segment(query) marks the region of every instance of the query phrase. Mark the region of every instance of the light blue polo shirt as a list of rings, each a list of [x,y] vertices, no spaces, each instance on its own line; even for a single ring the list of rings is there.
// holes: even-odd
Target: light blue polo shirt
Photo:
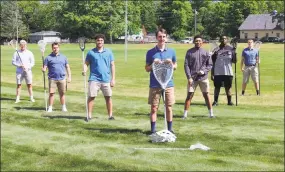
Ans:
[[[155,47],[149,50],[146,55],[146,64],[151,65],[153,63],[154,59],[159,58],[157,59],[164,60],[170,58],[171,58],[173,63],[175,63],[177,61],[176,58],[176,54],[174,50],[174,49],[166,47],[165,48],[163,51],[159,51],[161,50],[156,46]],[[152,88],[161,88],[160,84],[159,83],[156,79],[154,75],[152,70],[151,69],[150,76],[150,82],[149,87]],[[175,86],[174,85],[173,78],[172,78],[167,85],[166,88]]]
[[[242,53],[242,55],[244,58],[244,62],[246,66],[253,65],[254,65],[258,62],[256,61],[258,56],[259,56],[259,52],[258,50],[253,48],[251,49],[247,47],[247,48],[244,49]]]
[[[89,81],[95,81],[105,83],[109,83],[111,79],[111,62],[115,60],[114,59],[112,51],[110,49],[104,48],[102,52],[98,52],[97,48],[94,48],[87,53],[85,61],[89,63],[90,67],[90,72]]]
[[[47,66],[48,70],[48,78],[54,80],[64,80],[66,75],[66,66],[68,63],[66,56],[60,53],[58,53],[58,55],[51,53],[50,55],[45,58],[44,62],[44,66]]]

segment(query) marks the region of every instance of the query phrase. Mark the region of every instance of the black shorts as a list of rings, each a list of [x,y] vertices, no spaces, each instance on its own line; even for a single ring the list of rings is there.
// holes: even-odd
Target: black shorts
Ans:
[[[232,84],[233,76],[221,75],[216,75],[218,76],[214,76],[214,86],[217,87],[222,87],[224,86],[226,88],[231,88],[232,86]]]

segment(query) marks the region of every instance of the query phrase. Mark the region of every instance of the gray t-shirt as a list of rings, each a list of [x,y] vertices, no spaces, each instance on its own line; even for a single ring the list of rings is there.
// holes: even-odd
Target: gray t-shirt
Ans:
[[[220,46],[219,48],[214,54],[212,58],[213,60],[213,68],[214,76],[220,75],[233,76],[232,63],[235,63],[236,61],[235,52],[233,48],[231,46],[227,45],[223,47]]]

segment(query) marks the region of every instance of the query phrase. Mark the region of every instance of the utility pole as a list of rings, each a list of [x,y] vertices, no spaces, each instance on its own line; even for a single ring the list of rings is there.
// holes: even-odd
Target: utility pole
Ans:
[[[195,27],[194,35],[196,35],[196,12],[197,14],[196,9],[195,7],[194,12],[195,16],[195,20],[194,29]]]
[[[127,37],[128,33],[127,35],[128,27],[128,23],[127,12],[128,14],[127,7],[127,0],[125,0],[125,64],[127,61],[127,47],[128,39],[127,41],[128,37],[127,39],[128,35]]]

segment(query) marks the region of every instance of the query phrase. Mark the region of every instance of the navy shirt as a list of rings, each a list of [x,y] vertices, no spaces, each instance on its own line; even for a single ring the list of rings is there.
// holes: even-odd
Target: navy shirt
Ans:
[[[146,55],[146,63],[147,65],[151,65],[153,63],[154,59],[158,59],[162,60],[171,59],[173,63],[176,63],[176,54],[174,50],[174,49],[169,48],[165,47],[165,48],[162,52],[156,45],[155,47],[149,50]],[[161,88],[161,86],[157,80],[156,79],[154,75],[152,69],[150,72],[150,82],[149,87],[152,88]],[[174,85],[173,78],[172,78],[167,85],[166,88],[175,86]]]
[[[50,54],[50,55],[45,58],[44,62],[44,66],[47,66],[48,70],[48,78],[54,80],[64,80],[66,75],[66,66],[68,63],[66,56],[65,56],[62,54],[58,53],[58,55],[56,55],[53,53]]]

